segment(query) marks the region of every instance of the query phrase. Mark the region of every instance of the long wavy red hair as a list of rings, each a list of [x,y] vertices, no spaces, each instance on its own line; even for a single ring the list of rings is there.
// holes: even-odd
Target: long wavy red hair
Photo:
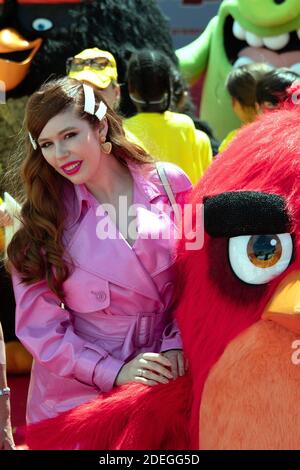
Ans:
[[[42,154],[39,145],[35,150],[30,141],[28,131],[36,142],[47,122],[56,115],[69,109],[74,109],[80,118],[88,121],[91,126],[99,126],[98,118],[84,112],[84,96],[82,83],[76,80],[65,77],[47,83],[31,96],[27,104],[24,123],[26,155],[24,159],[21,151],[11,166],[9,175],[19,174],[23,185],[22,207],[20,216],[21,228],[17,231],[8,247],[8,270],[13,266],[19,273],[23,282],[30,284],[46,278],[49,287],[62,301],[64,300],[63,283],[69,275],[71,263],[63,244],[63,233],[65,229],[66,211],[63,202],[63,192],[67,185],[73,185],[59,174],[47,163]],[[128,141],[125,136],[120,117],[108,106],[107,113],[108,129],[107,140],[112,143],[112,152],[117,159],[125,164],[129,160],[133,160],[137,163],[148,163],[153,160],[144,150]],[[97,108],[103,98],[99,90],[94,89]]]

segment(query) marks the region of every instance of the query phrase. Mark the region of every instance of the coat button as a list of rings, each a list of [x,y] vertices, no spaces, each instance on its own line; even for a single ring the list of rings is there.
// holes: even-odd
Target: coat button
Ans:
[[[107,295],[106,294],[104,291],[91,291],[91,293],[95,295],[97,299],[98,300],[102,302],[106,300]]]

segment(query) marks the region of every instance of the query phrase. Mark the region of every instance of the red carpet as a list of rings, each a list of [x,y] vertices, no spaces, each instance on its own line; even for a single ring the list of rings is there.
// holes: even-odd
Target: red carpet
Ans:
[[[26,406],[27,396],[29,381],[29,375],[8,375],[8,384],[11,389],[11,406],[12,424],[14,433],[14,437],[16,445],[20,445],[24,443],[24,432],[25,424]]]

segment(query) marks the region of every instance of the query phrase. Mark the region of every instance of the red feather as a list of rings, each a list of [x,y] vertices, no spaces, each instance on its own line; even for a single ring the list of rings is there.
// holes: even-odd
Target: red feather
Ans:
[[[120,387],[96,400],[61,414],[54,418],[29,426],[27,430],[27,443],[30,449],[38,450],[53,449],[66,450],[70,449],[107,450],[112,449],[121,450],[182,449],[189,449],[188,421],[190,406],[190,378],[186,376],[169,385],[152,387],[147,387],[135,384]]]

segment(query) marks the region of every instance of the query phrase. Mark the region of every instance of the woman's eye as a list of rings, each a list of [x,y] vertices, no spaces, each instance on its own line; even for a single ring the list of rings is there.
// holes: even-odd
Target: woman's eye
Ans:
[[[229,244],[228,248],[229,260],[232,268],[237,277],[248,284],[262,284],[267,283],[285,271],[291,262],[293,250],[293,243],[291,235],[288,232],[283,234],[257,235],[233,237],[229,239]]]
[[[73,137],[77,135],[77,133],[73,132],[71,132],[65,135],[65,139],[68,139]]]
[[[40,148],[45,149],[46,149],[53,144],[50,142],[46,142],[42,144],[41,143]]]

